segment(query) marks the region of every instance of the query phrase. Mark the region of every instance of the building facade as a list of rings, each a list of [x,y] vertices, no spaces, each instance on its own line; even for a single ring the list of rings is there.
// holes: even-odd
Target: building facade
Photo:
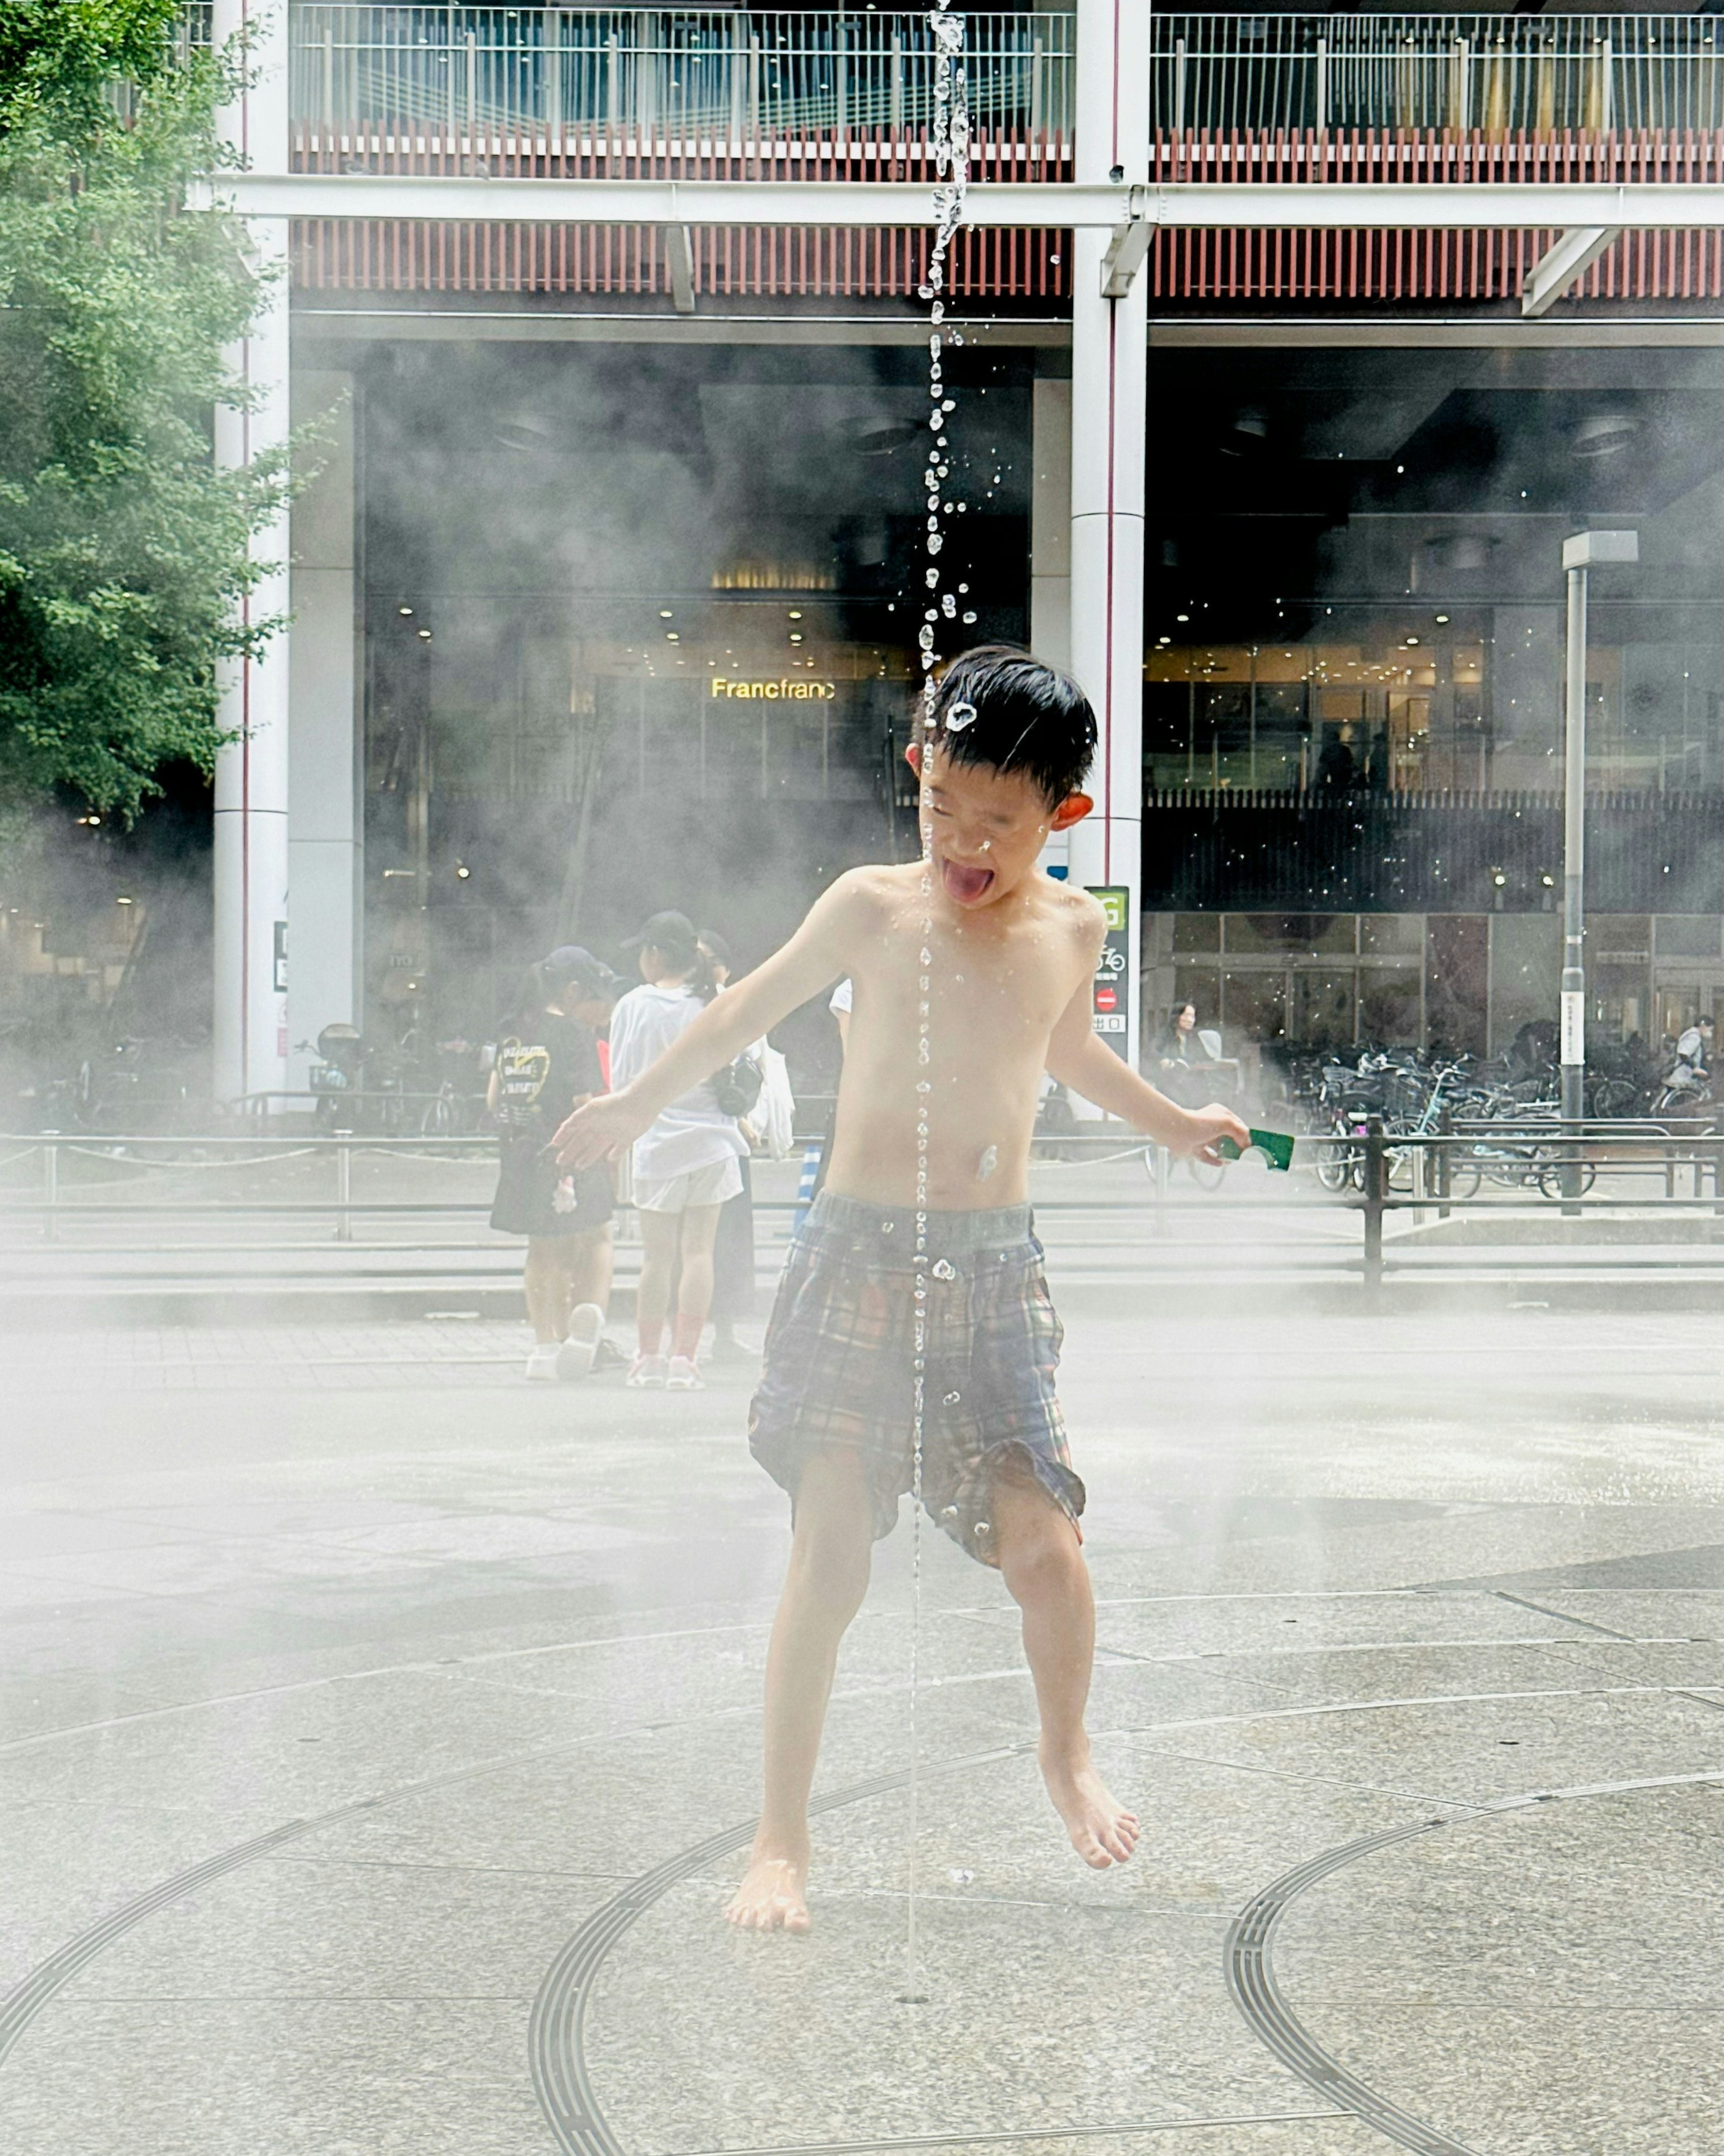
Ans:
[[[1071,875],[1128,892],[1134,1031],[1187,998],[1235,1040],[1431,1042],[1488,1052],[1557,1004],[1562,768],[1562,538],[1592,525],[1634,529],[1641,562],[1596,578],[1588,675],[1591,1022],[1654,1040],[1724,996],[1724,875],[1714,834],[1724,775],[1724,64],[1709,17],[1170,15],[1079,3],[965,17],[975,186],[947,295],[966,639],[1024,641],[1077,672],[1103,717],[1102,815],[1073,837]],[[318,475],[271,544],[292,629],[230,692],[239,739],[218,783],[214,878],[217,1081],[225,1097],[294,1092],[328,1023],[431,1038],[482,1029],[518,962],[572,936],[602,945],[658,905],[682,906],[757,956],[839,867],[916,844],[900,764],[916,670],[932,49],[925,17],[884,10],[438,8],[298,0],[254,23],[260,68],[232,130],[249,162],[230,190],[284,283],[244,357],[261,401],[222,438],[230,455],[310,422]],[[217,35],[260,11],[217,0]]]

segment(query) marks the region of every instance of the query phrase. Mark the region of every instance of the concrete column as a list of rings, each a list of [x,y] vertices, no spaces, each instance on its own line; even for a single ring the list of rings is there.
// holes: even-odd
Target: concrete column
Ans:
[[[362,943],[362,799],[357,694],[358,618],[353,382],[347,372],[297,371],[294,375],[290,404],[293,424],[317,424],[321,438],[310,453],[318,475],[292,504],[290,592],[294,629],[289,665],[289,877],[292,894],[293,964],[289,989],[290,1083],[295,1091],[306,1087],[310,1057],[304,1047],[331,1023],[360,1023]]]
[[[1106,1036],[1135,1066],[1137,1060],[1137,993],[1141,949],[1142,744],[1147,286],[1141,273],[1123,298],[1101,296],[1101,267],[1110,234],[1080,231],[1074,238],[1070,597],[1071,667],[1096,708],[1101,747],[1091,785],[1097,813],[1071,831],[1070,877],[1075,883],[1126,888],[1129,952],[1124,982],[1131,1004],[1126,1030]],[[1077,0],[1076,176],[1085,182],[1147,182],[1149,132],[1149,9],[1138,0]]]
[[[1037,379],[1033,385],[1032,449],[1030,644],[1034,654],[1047,663],[1064,670],[1070,667],[1071,542],[1071,448],[1072,384],[1069,379]]]
[[[218,1101],[281,1090],[286,1084],[288,1040],[285,986],[288,865],[288,652],[284,632],[262,656],[228,669],[222,682],[220,723],[236,737],[218,757],[215,783],[213,1092]],[[247,408],[217,408],[213,442],[218,463],[238,469],[285,439],[288,431],[287,219],[256,218],[249,223],[253,254],[259,270],[274,275],[250,334],[228,355],[232,372],[250,392]],[[223,132],[254,171],[285,172],[288,161],[285,0],[265,12],[253,0],[215,0],[213,32],[218,47],[242,27],[251,29],[254,83],[223,116]],[[249,622],[286,613],[289,604],[287,517],[285,513],[253,538],[252,555],[264,573],[243,604]]]

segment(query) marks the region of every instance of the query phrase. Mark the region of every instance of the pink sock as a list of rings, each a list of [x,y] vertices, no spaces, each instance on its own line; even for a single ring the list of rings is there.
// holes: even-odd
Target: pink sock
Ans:
[[[654,1320],[642,1319],[639,1321],[639,1353],[643,1357],[657,1356],[661,1351],[664,1321],[661,1318]]]
[[[705,1322],[704,1318],[679,1311],[675,1320],[672,1352],[675,1356],[693,1360],[697,1353]]]

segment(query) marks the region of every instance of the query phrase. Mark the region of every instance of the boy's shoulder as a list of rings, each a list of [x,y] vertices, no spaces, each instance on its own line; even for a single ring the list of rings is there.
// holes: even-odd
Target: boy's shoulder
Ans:
[[[1106,916],[1102,903],[1083,887],[1051,876],[1039,877],[1034,896],[1039,910],[1080,938],[1096,938],[1106,933]]]
[[[894,911],[920,891],[921,872],[920,861],[906,864],[864,864],[844,871],[828,887],[827,901],[853,919]]]

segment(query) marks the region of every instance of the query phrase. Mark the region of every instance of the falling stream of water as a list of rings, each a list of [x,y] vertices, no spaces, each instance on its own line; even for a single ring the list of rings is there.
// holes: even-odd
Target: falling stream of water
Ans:
[[[906,1978],[904,2003],[921,2004],[916,1902],[916,1850],[919,1821],[919,1738],[917,1714],[921,1609],[922,1500],[930,1268],[928,1239],[929,1142],[931,1098],[931,993],[933,960],[933,867],[927,773],[937,726],[936,670],[940,626],[957,616],[957,596],[941,588],[945,521],[956,506],[943,490],[952,470],[947,419],[956,405],[947,392],[942,357],[946,345],[962,345],[962,334],[943,331],[947,270],[952,239],[962,218],[969,170],[970,125],[962,60],[964,22],[948,13],[949,0],[940,0],[927,18],[935,54],[933,134],[936,168],[933,239],[921,298],[930,302],[929,375],[931,439],[924,477],[926,495],[925,583],[927,602],[918,639],[922,675],[921,765],[918,806],[921,855],[916,1084],[912,1445],[912,1609],[909,1692],[910,1772],[906,1858]]]

